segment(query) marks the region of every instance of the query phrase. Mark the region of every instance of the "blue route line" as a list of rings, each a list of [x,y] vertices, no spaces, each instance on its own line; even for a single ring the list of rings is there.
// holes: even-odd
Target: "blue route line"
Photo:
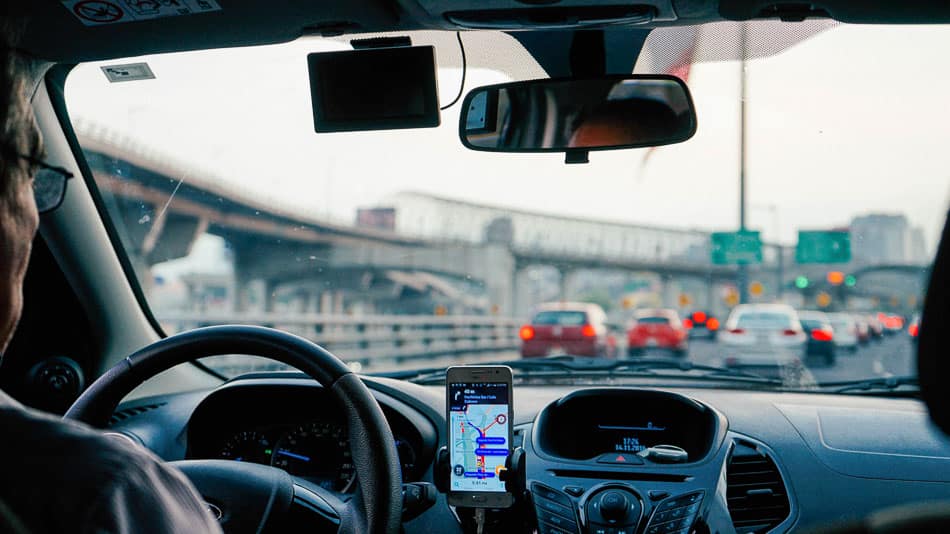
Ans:
[[[468,421],[467,416],[466,417],[466,422],[479,433],[479,437],[484,437],[482,430],[472,423],[473,422]]]

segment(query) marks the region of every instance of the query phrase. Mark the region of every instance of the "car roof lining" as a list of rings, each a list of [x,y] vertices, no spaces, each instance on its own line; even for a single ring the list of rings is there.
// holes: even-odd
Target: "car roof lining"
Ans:
[[[221,0],[222,10],[208,13],[98,26],[84,26],[60,1],[13,2],[6,0],[0,10],[24,23],[25,31],[19,47],[34,57],[59,62],[71,63],[179,51],[270,44],[291,41],[303,35],[405,31],[425,29],[459,30],[438,10],[467,5],[473,10],[491,6],[533,9],[530,5],[510,0],[462,0],[445,3],[445,7],[431,10],[441,2],[427,2],[428,10],[421,0],[349,0],[345,2],[285,0]],[[649,23],[632,27],[638,30],[667,26],[685,27],[709,22],[783,16],[782,11],[769,7],[778,5],[794,15],[810,5],[814,14],[826,15],[844,22],[882,23],[950,23],[950,3],[910,0],[896,4],[882,0],[855,3],[844,0],[821,0],[817,2],[800,3],[769,0],[673,0],[672,5],[677,17],[674,21]],[[618,0],[561,0],[559,7],[616,5]]]

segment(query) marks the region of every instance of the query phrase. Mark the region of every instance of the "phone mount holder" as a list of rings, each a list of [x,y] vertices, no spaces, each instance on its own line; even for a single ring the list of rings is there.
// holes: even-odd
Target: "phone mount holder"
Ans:
[[[515,447],[506,458],[505,467],[499,474],[499,479],[505,483],[506,491],[513,495],[516,503],[524,499],[526,492],[526,477],[525,454],[523,447]],[[442,493],[449,493],[452,468],[448,449],[444,446],[438,450],[434,471],[434,481],[437,489]]]

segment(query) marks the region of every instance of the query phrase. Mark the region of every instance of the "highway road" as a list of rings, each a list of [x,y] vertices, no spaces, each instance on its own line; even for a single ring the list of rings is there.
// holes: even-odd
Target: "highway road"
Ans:
[[[906,334],[897,334],[861,347],[855,352],[840,350],[834,364],[828,367],[822,359],[808,360],[804,362],[808,372],[803,377],[807,383],[852,380],[880,377],[916,375],[916,366],[914,346]],[[388,360],[375,361],[371,366],[364,367],[356,361],[347,361],[354,369],[372,373],[422,367],[430,368],[464,364],[492,363],[502,361],[519,359],[518,351],[504,351],[500,352],[476,353],[404,361]],[[218,363],[212,366],[229,376],[252,371],[270,371],[286,368],[277,362],[244,356],[217,356]],[[727,355],[721,346],[714,341],[695,339],[691,341],[688,360],[700,364],[722,366]],[[619,346],[618,351],[621,355],[626,353],[625,346]],[[346,362],[346,354],[341,354]]]
[[[854,352],[839,350],[834,364],[829,366],[820,358],[806,360],[804,364],[807,369],[806,382],[832,382],[880,377],[916,375],[915,348],[906,334],[900,334],[873,341]],[[514,360],[520,357],[516,350],[512,352],[469,354],[407,362],[396,362],[382,361],[365,370],[371,372],[401,369],[409,367],[433,367],[466,364],[491,363],[507,360]],[[700,364],[723,366],[726,355],[722,347],[714,341],[698,339],[691,340],[688,360]],[[619,346],[618,351],[621,355],[626,353],[625,346]],[[665,354],[658,352],[650,355],[660,356]]]
[[[834,364],[828,367],[821,358],[803,362],[817,382],[838,381],[877,377],[916,375],[915,347],[905,333],[883,338],[861,347],[855,353],[839,350]],[[697,364],[722,365],[726,355],[721,346],[713,341],[701,340],[691,340],[689,359]]]

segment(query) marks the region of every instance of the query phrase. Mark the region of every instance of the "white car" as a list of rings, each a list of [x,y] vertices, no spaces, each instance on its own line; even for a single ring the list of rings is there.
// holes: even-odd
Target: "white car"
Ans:
[[[725,365],[732,367],[745,367],[780,368],[800,365],[806,348],[807,336],[803,330],[796,311],[790,306],[779,304],[748,304],[734,307],[717,339],[723,353]]]
[[[834,333],[833,341],[837,348],[844,349],[853,352],[857,351],[859,342],[858,329],[858,324],[851,315],[843,313],[833,313],[827,315],[832,326]]]

